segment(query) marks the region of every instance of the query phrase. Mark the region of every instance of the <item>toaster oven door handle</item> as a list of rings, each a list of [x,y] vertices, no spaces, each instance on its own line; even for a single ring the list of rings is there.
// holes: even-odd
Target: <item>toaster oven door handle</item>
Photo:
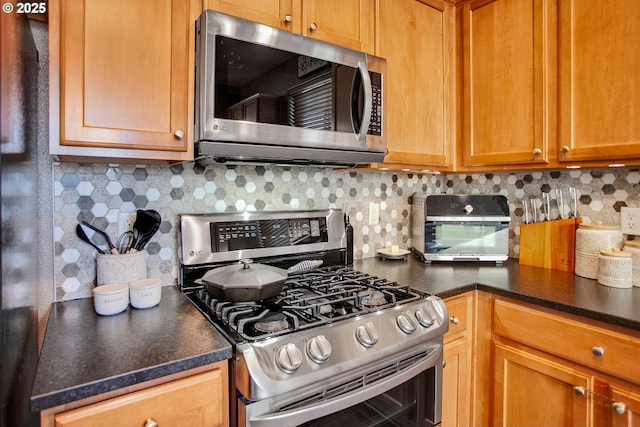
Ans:
[[[510,222],[511,218],[508,216],[501,217],[497,216],[472,216],[474,217],[466,216],[427,216],[425,221],[432,222],[456,222],[473,223],[506,222]]]
[[[348,408],[371,399],[412,379],[424,371],[438,364],[442,365],[441,356],[442,352],[441,348],[409,368],[386,379],[371,384],[359,389],[319,403],[293,409],[261,415],[251,416],[249,407],[247,411],[248,426],[255,427],[277,427],[293,425],[299,425]],[[435,396],[436,400],[442,396]]]
[[[351,120],[355,131],[358,135],[358,141],[365,141],[367,134],[371,118],[373,96],[371,80],[366,66],[361,60],[357,64],[357,72],[360,75],[362,83],[364,96],[362,117],[358,117],[359,109],[359,97],[358,95],[360,87],[358,74],[354,74],[354,78],[352,84],[351,109]],[[356,127],[359,123],[361,128]]]

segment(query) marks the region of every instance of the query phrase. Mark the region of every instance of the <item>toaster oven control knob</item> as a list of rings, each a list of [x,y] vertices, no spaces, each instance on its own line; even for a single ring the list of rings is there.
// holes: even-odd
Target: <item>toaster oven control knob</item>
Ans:
[[[417,327],[416,323],[412,319],[410,312],[406,311],[406,312],[401,313],[396,317],[396,321],[399,328],[406,334],[410,334],[416,331]]]
[[[472,205],[468,204],[463,207],[464,212],[466,215],[470,215],[473,212],[474,208]]]
[[[324,363],[330,356],[332,351],[332,347],[330,343],[323,334],[312,338],[307,342],[306,349],[308,355],[314,362],[319,363]]]
[[[367,322],[366,324],[360,325],[356,328],[356,338],[360,344],[366,347],[371,347],[376,344],[379,338],[378,332],[372,322]]]
[[[303,358],[302,352],[298,348],[294,343],[288,343],[279,349],[276,354],[276,363],[281,370],[287,373],[293,373],[301,366]]]
[[[434,323],[434,321],[433,317],[429,311],[424,309],[425,308],[418,308],[415,313],[416,318],[423,327],[427,328],[431,327]]]

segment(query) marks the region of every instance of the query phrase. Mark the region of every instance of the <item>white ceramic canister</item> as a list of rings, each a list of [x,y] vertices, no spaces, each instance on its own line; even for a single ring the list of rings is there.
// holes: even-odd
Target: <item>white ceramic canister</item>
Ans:
[[[631,253],[632,257],[633,270],[632,275],[632,283],[634,287],[640,287],[640,241],[626,241],[623,250],[627,252]]]
[[[610,250],[601,250],[598,259],[597,282],[606,286],[618,288],[632,288],[632,270],[633,266],[631,253],[614,248]]]
[[[575,274],[586,278],[593,279],[597,278],[598,261],[599,255],[601,250],[621,249],[623,241],[623,237],[619,225],[615,224],[604,224],[599,221],[594,223],[580,223],[576,231],[575,254]]]
[[[96,254],[96,273],[97,285],[102,285],[114,283],[128,283],[132,281],[147,278],[147,272],[146,251],[138,251],[132,253],[115,255],[111,254]]]

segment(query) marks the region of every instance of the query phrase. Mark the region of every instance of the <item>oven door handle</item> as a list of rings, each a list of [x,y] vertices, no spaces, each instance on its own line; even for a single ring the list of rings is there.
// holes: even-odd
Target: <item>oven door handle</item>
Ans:
[[[403,371],[386,379],[365,387],[313,405],[275,413],[251,416],[247,408],[248,427],[272,427],[295,426],[342,410],[363,402],[394,388],[408,381],[429,368],[441,362],[442,349]]]

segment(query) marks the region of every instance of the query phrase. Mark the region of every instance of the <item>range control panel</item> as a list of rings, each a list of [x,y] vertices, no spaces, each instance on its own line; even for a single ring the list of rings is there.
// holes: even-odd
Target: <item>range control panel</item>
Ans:
[[[210,223],[212,252],[224,252],[248,249],[269,248],[292,246],[313,243],[327,242],[328,238],[326,218],[318,217],[319,218],[285,219],[238,221],[233,221]]]

